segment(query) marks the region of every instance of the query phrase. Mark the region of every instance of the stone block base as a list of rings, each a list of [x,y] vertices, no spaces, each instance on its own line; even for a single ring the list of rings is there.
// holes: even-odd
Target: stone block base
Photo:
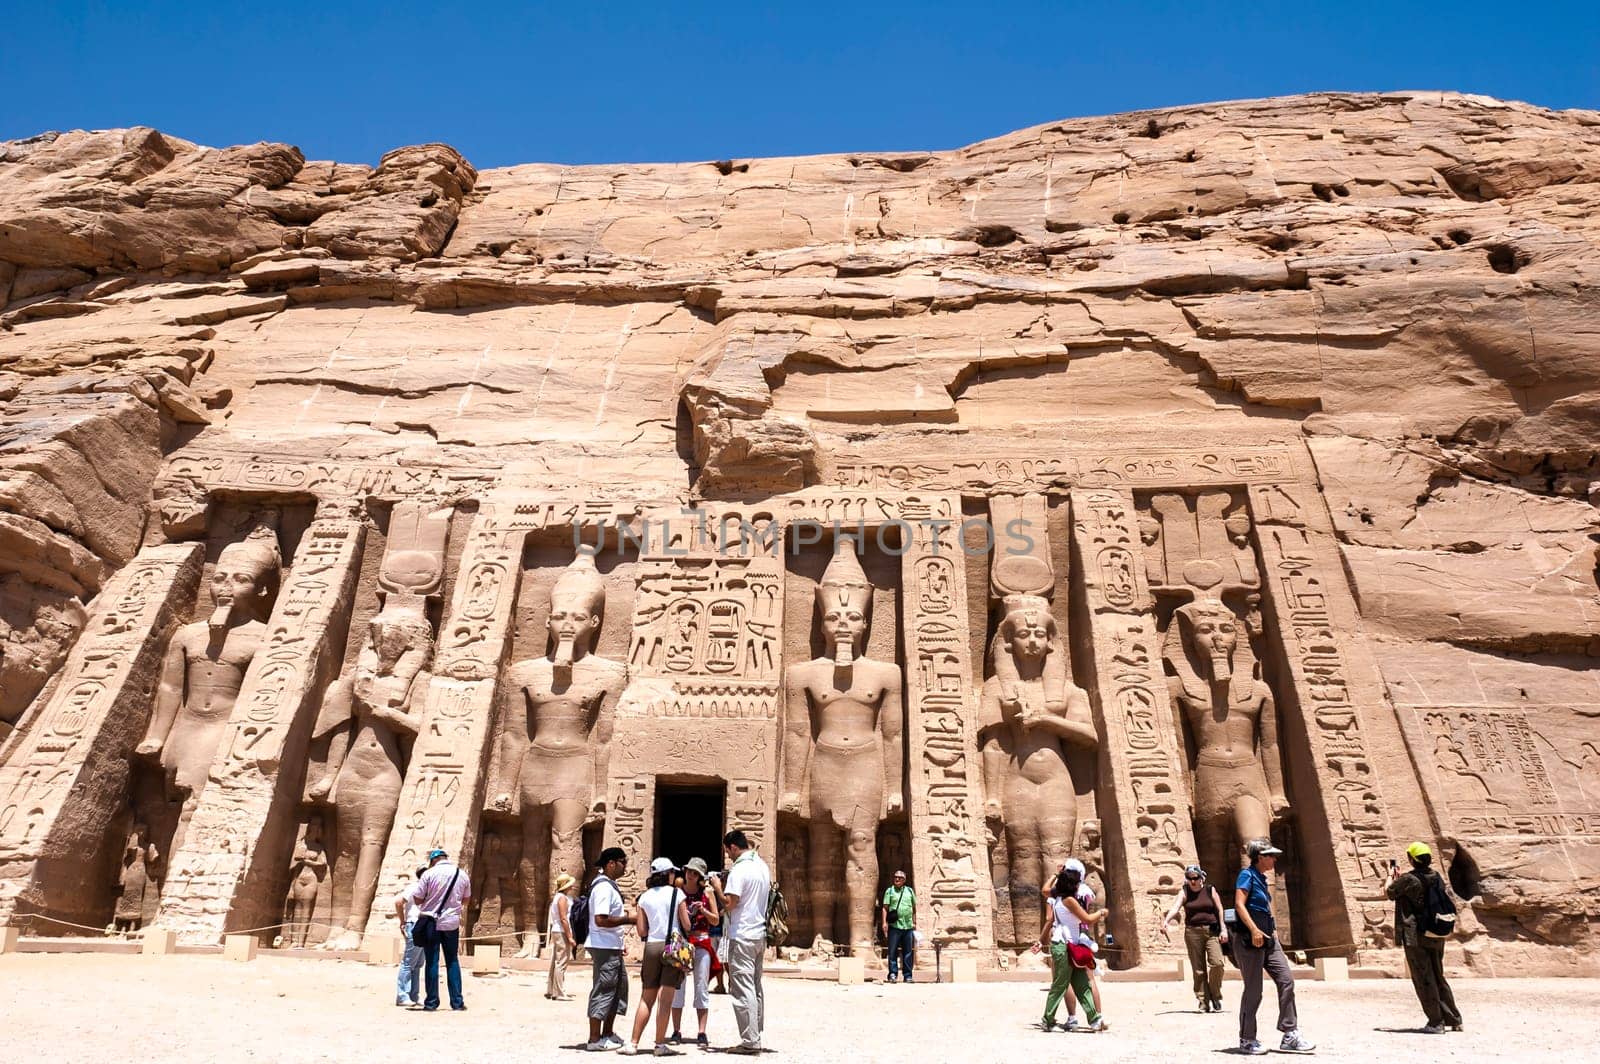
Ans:
[[[1325,957],[1315,959],[1315,968],[1318,979],[1327,982],[1342,982],[1350,980],[1348,960],[1343,957]]]
[[[253,961],[256,956],[259,944],[255,936],[251,935],[229,935],[224,937],[223,950],[223,955],[226,960],[244,962]]]
[[[950,978],[952,983],[974,983],[978,981],[978,968],[977,957],[957,957],[952,960]]]
[[[10,925],[0,926],[0,954],[10,954],[18,951],[20,942],[20,928]]]
[[[368,934],[362,943],[366,951],[367,964],[386,966],[397,966],[403,957],[405,945],[403,938],[393,935]]]
[[[501,975],[501,947],[497,945],[479,945],[473,947],[471,958],[471,969],[475,975]]]
[[[863,957],[845,956],[838,958],[837,980],[840,985],[858,985],[863,983],[865,978],[865,962]]]
[[[163,928],[146,928],[143,932],[141,939],[141,954],[149,956],[157,956],[172,955],[176,953],[177,945],[177,935],[174,930]]]

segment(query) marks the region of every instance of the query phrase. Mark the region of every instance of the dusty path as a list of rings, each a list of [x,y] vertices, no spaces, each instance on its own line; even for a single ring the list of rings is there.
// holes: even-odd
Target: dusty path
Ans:
[[[215,958],[28,954],[0,957],[0,1011],[9,1059],[55,1061],[501,1061],[588,1060],[574,1051],[584,1024],[582,1002],[554,1003],[542,998],[543,979],[515,972],[499,978],[467,978],[468,1012],[412,1013],[393,1007],[391,972],[354,963],[264,957],[246,965]],[[1044,1059],[1079,1053],[1098,1064],[1111,1061],[1212,1061],[1236,1043],[1235,1015],[1196,1015],[1185,987],[1174,984],[1115,984],[1105,987],[1113,1030],[1101,1035],[1046,1035],[1029,1027],[1042,1009],[1042,984],[930,985],[841,987],[820,981],[770,980],[769,1058],[814,1062],[915,1062]],[[1467,1034],[1438,1036],[1401,1032],[1422,1022],[1407,982],[1300,983],[1301,1016],[1308,1035],[1320,1043],[1317,1059],[1347,1061],[1488,1061],[1507,1064],[1551,1054],[1580,1059],[1592,1051],[1594,1003],[1600,999],[1600,980],[1461,980],[1456,988],[1467,1022]],[[715,997],[710,1027],[713,1044],[731,1045],[733,1024],[727,997]],[[1277,1015],[1270,994],[1262,1012],[1264,1041]],[[1230,1009],[1237,1002],[1238,984],[1225,987]],[[588,980],[579,978],[568,989],[584,992]]]

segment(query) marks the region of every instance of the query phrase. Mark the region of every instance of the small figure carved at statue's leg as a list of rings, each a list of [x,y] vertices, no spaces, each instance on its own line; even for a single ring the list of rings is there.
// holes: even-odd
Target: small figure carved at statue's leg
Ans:
[[[829,821],[813,819],[809,825],[809,855],[810,859],[808,879],[816,934],[834,942],[839,940],[836,918],[837,903],[840,890],[840,871],[843,865],[842,842],[838,828]]]
[[[870,953],[874,947],[874,925],[875,891],[878,875],[875,832],[878,812],[874,811],[858,810],[855,827],[848,834],[844,879],[851,947],[860,955]]]

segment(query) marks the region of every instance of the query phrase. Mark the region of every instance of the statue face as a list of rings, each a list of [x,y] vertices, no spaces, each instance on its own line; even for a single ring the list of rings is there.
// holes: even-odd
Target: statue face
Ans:
[[[552,594],[548,630],[555,647],[553,658],[557,664],[568,665],[576,658],[587,652],[599,624],[599,617],[585,595]]]
[[[1195,638],[1199,645],[1214,657],[1231,657],[1237,643],[1237,626],[1230,618],[1203,615],[1196,620],[1194,626]]]
[[[217,613],[227,610],[227,617],[231,621],[247,618],[250,610],[263,591],[262,574],[257,568],[236,559],[221,558],[218,562],[211,576],[211,591]]]
[[[395,665],[408,648],[409,642],[407,630],[401,626],[393,624],[381,624],[375,622],[371,627],[372,644],[378,658],[380,672],[391,673]]]
[[[853,647],[859,646],[864,638],[866,631],[867,619],[864,611],[852,603],[830,605],[823,614],[822,623],[823,634],[833,644],[847,643]]]
[[[1015,616],[1007,621],[1010,633],[1009,644],[1013,655],[1023,660],[1039,660],[1047,654],[1053,627],[1046,618],[1037,614],[1028,613]]]

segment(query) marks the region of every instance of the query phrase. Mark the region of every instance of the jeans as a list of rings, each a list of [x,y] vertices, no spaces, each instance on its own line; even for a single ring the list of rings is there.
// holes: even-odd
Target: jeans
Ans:
[[[439,955],[442,947],[446,967],[447,983],[451,1007],[458,1010],[465,1008],[458,954],[459,928],[446,931],[436,930],[434,939],[425,946],[425,968],[426,996],[423,1007],[428,1010],[437,1009],[440,1003],[439,992]]]
[[[888,978],[895,979],[898,973],[903,973],[906,982],[912,981],[915,939],[915,931],[912,927],[904,929],[892,927],[888,929],[887,957],[888,961]]]
[[[1192,971],[1194,995],[1198,1001],[1221,1003],[1221,990],[1224,974],[1224,962],[1220,937],[1215,929],[1207,926],[1185,927],[1184,938]]]
[[[747,1048],[760,1048],[764,1025],[764,1002],[763,973],[765,941],[753,942],[729,940],[727,968],[733,1007],[742,1045]]]
[[[1275,936],[1267,936],[1262,947],[1252,946],[1248,932],[1232,941],[1235,958],[1244,980],[1240,1006],[1240,1039],[1254,1042],[1257,1038],[1257,1014],[1263,991],[1263,971],[1271,977],[1277,989],[1279,1014],[1278,1030],[1287,1033],[1298,1029],[1294,979],[1287,958]]]
[[[1092,1025],[1101,1017],[1093,1002],[1093,993],[1088,970],[1074,967],[1069,956],[1066,943],[1052,942],[1050,947],[1052,962],[1052,982],[1046,998],[1044,1021],[1054,1024],[1057,1010],[1064,997],[1066,999],[1068,1015],[1074,1015],[1073,997],[1083,1006],[1086,1020]]]
[[[413,937],[414,921],[408,921],[402,927],[405,946],[404,954],[398,970],[396,989],[397,1000],[404,998],[414,1004],[419,1002],[421,994],[421,983],[424,954],[423,947],[415,943]]]

